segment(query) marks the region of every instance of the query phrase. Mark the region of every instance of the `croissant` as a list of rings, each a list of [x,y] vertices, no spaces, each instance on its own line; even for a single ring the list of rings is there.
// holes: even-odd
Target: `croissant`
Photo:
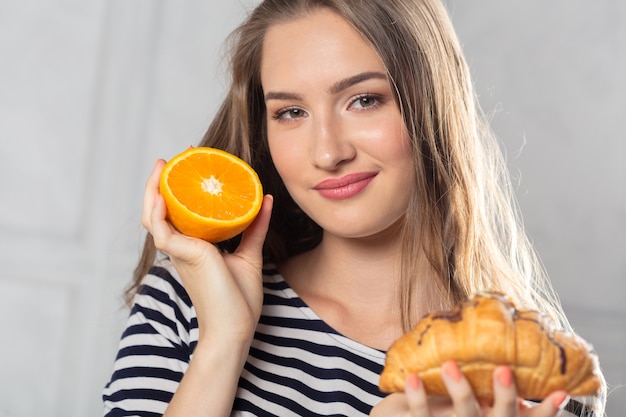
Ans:
[[[601,388],[601,379],[598,359],[591,345],[574,333],[557,330],[555,324],[546,316],[536,311],[519,310],[503,293],[479,293],[458,306],[453,311],[432,313],[423,317],[413,330],[396,340],[388,350],[384,368],[380,376],[379,387],[382,392],[389,393],[403,391],[407,374],[416,374],[421,378],[428,395],[448,396],[441,375],[441,365],[448,360],[455,360],[472,387],[476,398],[493,401],[493,372],[498,365],[507,365],[512,369],[519,397],[530,399],[540,399],[557,390],[565,390],[573,397],[598,395]]]

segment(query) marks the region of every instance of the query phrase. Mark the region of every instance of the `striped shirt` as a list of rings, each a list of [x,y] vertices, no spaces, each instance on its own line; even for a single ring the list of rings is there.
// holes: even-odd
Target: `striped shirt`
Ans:
[[[385,353],[358,343],[339,334],[317,316],[289,286],[275,269],[265,269],[264,274],[264,305],[247,360],[239,380],[239,385],[231,416],[367,416],[373,406],[384,396],[377,388],[379,376],[384,364]],[[194,308],[173,267],[167,260],[158,262],[143,279],[121,339],[112,377],[103,391],[104,417],[140,416],[155,417],[163,415],[189,364],[198,339],[198,326]],[[585,409],[579,402],[571,400],[563,415],[593,417],[594,413]]]
[[[384,396],[378,388],[379,375],[383,368],[385,353],[356,342],[339,334],[317,316],[289,286],[276,270],[267,268],[264,272],[264,305],[247,361],[241,374],[231,416],[367,416],[373,406]],[[105,410],[104,415],[108,417],[131,416],[162,416],[187,368],[198,339],[198,327],[194,308],[175,271],[169,262],[163,261],[154,266],[144,278],[134,301],[127,325],[121,339],[112,377],[104,389],[103,398]]]

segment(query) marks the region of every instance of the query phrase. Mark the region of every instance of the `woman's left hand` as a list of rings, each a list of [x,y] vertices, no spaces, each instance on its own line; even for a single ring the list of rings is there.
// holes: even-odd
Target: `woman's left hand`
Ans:
[[[494,404],[485,404],[476,399],[469,383],[454,361],[447,361],[442,367],[442,376],[450,397],[448,400],[428,398],[422,381],[415,375],[409,375],[406,381],[404,393],[391,394],[372,409],[370,417],[524,417],[557,417],[567,403],[569,397],[565,391],[558,391],[551,394],[535,407],[527,407],[518,396],[511,369],[505,366],[497,367],[493,374],[494,394]]]

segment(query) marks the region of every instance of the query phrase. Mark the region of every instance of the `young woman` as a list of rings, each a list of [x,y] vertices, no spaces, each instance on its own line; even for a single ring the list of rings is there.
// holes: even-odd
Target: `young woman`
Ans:
[[[542,310],[568,329],[566,321],[520,225],[501,156],[479,114],[464,58],[444,8],[438,0],[264,0],[235,33],[232,62],[232,85],[226,99],[201,144],[227,150],[250,162],[259,174],[267,192],[260,214],[241,238],[215,245],[181,235],[165,220],[166,209],[157,184],[164,161],[158,161],[147,182],[142,220],[149,233],[131,291],[132,311],[104,397],[106,416],[276,416],[317,415],[376,416],[555,417],[568,402],[567,392],[555,392],[533,407],[521,406],[508,367],[499,367],[493,377],[495,404],[478,404],[456,364],[448,362],[444,378],[452,400],[444,402],[429,400],[416,376],[408,378],[406,393],[385,396],[376,388],[388,346],[427,312],[447,308],[484,288],[504,290],[520,306]],[[601,416],[603,404],[600,399],[586,407]]]

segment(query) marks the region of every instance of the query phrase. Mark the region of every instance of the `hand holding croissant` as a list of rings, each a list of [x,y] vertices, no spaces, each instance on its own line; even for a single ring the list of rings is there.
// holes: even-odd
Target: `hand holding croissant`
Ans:
[[[447,391],[441,376],[441,365],[447,361],[455,360],[472,387],[476,397],[489,401],[493,400],[492,374],[498,365],[508,365],[513,371],[519,396],[528,399],[540,399],[557,390],[566,390],[572,397],[597,395],[601,387],[598,359],[590,344],[575,334],[557,330],[549,318],[536,311],[517,310],[512,302],[501,293],[480,293],[456,307],[453,311],[432,313],[424,317],[413,330],[398,339],[389,350],[379,384],[381,391],[389,393],[403,391],[408,374],[417,374],[423,382],[429,395],[447,396]]]

